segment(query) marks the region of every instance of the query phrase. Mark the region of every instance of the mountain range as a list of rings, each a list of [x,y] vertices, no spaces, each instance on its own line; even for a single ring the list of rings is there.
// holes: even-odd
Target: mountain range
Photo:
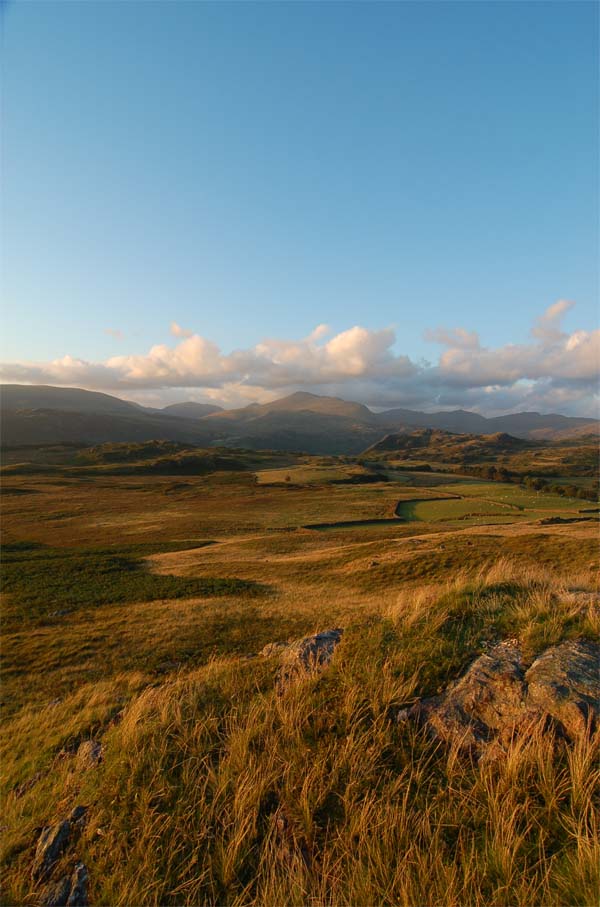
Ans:
[[[172,404],[161,409],[147,407],[106,394],[79,389],[36,385],[3,385],[0,389],[1,442],[4,447],[45,444],[86,444],[163,439],[207,446],[244,447],[254,449],[285,449],[321,454],[358,454],[388,434],[416,428],[440,429],[451,432],[482,435],[503,432],[520,438],[556,440],[600,433],[598,420],[532,412],[512,414],[490,418],[462,410],[429,413],[404,409],[393,409],[377,413],[360,403],[302,392],[298,392],[266,404],[251,404],[243,408],[226,410],[213,405],[190,402]]]

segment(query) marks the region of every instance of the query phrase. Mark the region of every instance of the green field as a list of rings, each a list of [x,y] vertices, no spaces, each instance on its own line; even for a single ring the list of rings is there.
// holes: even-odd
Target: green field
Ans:
[[[511,508],[504,504],[488,500],[483,500],[473,497],[456,500],[443,500],[404,502],[400,503],[397,512],[400,517],[406,520],[431,521],[459,520],[468,517],[475,519],[479,517],[504,517],[511,520],[515,518]]]
[[[359,466],[353,465],[316,465],[307,464],[284,468],[273,468],[257,471],[256,476],[259,484],[276,484],[287,483],[303,485],[320,484],[326,484],[349,481],[354,478],[363,477],[369,474],[367,470]]]
[[[517,485],[497,482],[482,482],[450,484],[448,487],[440,486],[438,490],[445,490],[452,494],[461,494],[471,497],[487,498],[496,502],[516,507],[521,510],[543,511],[561,511],[566,510],[576,512],[586,504],[580,499],[527,490]]]
[[[397,516],[408,521],[437,522],[459,521],[480,525],[507,522],[536,521],[553,516],[565,518],[579,518],[581,509],[586,503],[577,499],[533,492],[511,484],[479,482],[475,480],[467,483],[454,482],[446,485],[437,485],[435,492],[449,495],[447,500],[417,500],[400,502],[397,509]]]

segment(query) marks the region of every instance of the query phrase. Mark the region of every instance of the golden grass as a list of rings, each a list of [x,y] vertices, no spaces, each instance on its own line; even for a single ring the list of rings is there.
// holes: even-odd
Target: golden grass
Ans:
[[[552,576],[533,568],[526,577],[506,560],[488,570],[398,597],[385,616],[349,627],[331,668],[322,678],[309,677],[278,698],[273,688],[277,659],[221,658],[157,685],[138,674],[80,690],[52,708],[25,710],[11,728],[21,741],[6,768],[14,787],[5,799],[6,903],[34,904],[39,896],[26,871],[32,856],[33,828],[64,813],[76,802],[90,803],[90,819],[76,852],[91,871],[93,903],[111,905],[233,904],[416,905],[589,905],[599,893],[598,803],[600,734],[551,747],[542,726],[513,741],[503,759],[477,766],[454,749],[432,742],[413,727],[395,724],[392,710],[419,695],[431,666],[423,661],[426,648],[433,653],[439,681],[457,669],[452,659],[442,665],[450,617],[460,614],[483,625],[499,615],[499,603],[510,583],[520,582],[510,595],[520,603],[510,618],[513,631],[530,635],[532,626],[552,620],[540,603],[550,601]],[[101,735],[106,749],[104,764],[78,776],[71,758],[50,756],[72,738]],[[560,610],[560,588],[555,588],[553,601],[565,629],[572,630],[573,603]],[[29,789],[15,792],[14,779],[35,770],[42,774]],[[116,707],[122,708],[121,720],[114,724]]]
[[[494,640],[517,635],[529,656],[566,637],[600,637],[595,581],[596,541],[592,527],[493,526],[450,531],[424,524],[367,530],[272,531],[274,522],[296,527],[299,516],[385,512],[398,490],[365,486],[298,490],[259,488],[230,476],[223,484],[193,478],[180,494],[163,479],[39,484],[40,494],[8,498],[4,528],[12,539],[25,538],[67,547],[115,542],[112,520],[121,514],[128,539],[147,544],[143,520],[159,522],[158,541],[214,540],[208,547],[150,555],[147,568],[162,574],[252,579],[269,587],[265,596],[105,604],[13,629],[3,642],[3,697],[13,709],[2,730],[4,904],[38,905],[41,893],[29,877],[38,828],[63,818],[77,802],[89,805],[89,823],[57,872],[78,856],[90,870],[90,903],[112,907],[159,905],[265,905],[499,907],[586,907],[598,901],[599,735],[552,747],[540,727],[511,743],[503,759],[477,766],[455,749],[436,744],[408,723],[395,723],[395,710],[443,688]],[[298,683],[283,697],[274,692],[278,658],[251,657],[270,641],[285,640],[339,624],[346,630],[329,671]],[[84,773],[72,755],[80,739],[101,739],[106,750],[101,765]],[[54,522],[39,519],[48,505],[70,516]]]

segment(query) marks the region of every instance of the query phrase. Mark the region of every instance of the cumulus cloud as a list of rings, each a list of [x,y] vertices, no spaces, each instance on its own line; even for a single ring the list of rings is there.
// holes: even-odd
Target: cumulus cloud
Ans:
[[[561,318],[574,304],[562,300],[550,306],[535,322],[528,342],[492,348],[482,347],[477,332],[459,328],[436,328],[425,333],[429,341],[443,346],[437,363],[417,362],[396,349],[397,339],[393,328],[374,330],[359,325],[335,334],[323,323],[301,340],[267,338],[252,347],[224,353],[215,343],[172,322],[171,331],[179,342],[155,345],[144,355],[118,355],[96,364],[68,355],[48,363],[6,363],[0,370],[3,381],[82,386],[132,396],[151,393],[170,400],[179,388],[181,397],[187,395],[185,389],[224,406],[238,406],[255,401],[264,402],[298,389],[354,399],[379,408],[395,406],[430,409],[463,407],[491,414],[516,409],[556,410],[587,415],[595,413],[600,359],[600,332],[579,329],[567,335],[560,328]]]
[[[480,342],[477,332],[470,332],[462,328],[447,329],[442,327],[434,329],[429,329],[425,331],[424,336],[426,340],[448,347],[469,350],[475,350],[480,348]]]
[[[558,300],[557,302],[549,306],[541,317],[537,319],[535,324],[532,329],[531,335],[545,342],[559,340],[565,336],[560,329],[560,323],[565,313],[575,305],[574,301],[562,300]]]
[[[316,326],[306,340],[311,341],[317,341],[321,339],[331,333],[331,329],[328,325],[323,323]]]
[[[186,329],[182,327],[176,322],[172,321],[170,325],[170,333],[176,337],[189,338],[193,336],[193,331]]]

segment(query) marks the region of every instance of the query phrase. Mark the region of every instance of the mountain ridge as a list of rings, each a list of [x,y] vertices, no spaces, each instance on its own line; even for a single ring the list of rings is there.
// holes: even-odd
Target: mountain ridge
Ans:
[[[265,404],[253,403],[241,408],[225,410],[193,401],[171,404],[161,409],[151,408],[104,393],[49,385],[1,385],[0,406],[3,445],[66,443],[93,443],[163,439],[203,445],[302,450],[311,453],[336,454],[358,454],[387,435],[417,428],[437,429],[462,434],[490,435],[502,433],[519,438],[549,440],[600,434],[600,424],[597,420],[552,413],[517,413],[488,417],[461,409],[428,413],[398,408],[376,413],[361,403],[305,392],[296,392]]]

